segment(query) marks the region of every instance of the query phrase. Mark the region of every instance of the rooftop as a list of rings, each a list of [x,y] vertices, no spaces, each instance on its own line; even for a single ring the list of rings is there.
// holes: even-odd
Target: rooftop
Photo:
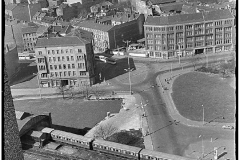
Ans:
[[[50,47],[67,46],[81,46],[86,44],[89,43],[89,42],[76,36],[67,36],[65,37],[57,37],[43,38],[39,38],[37,41],[35,48]]]
[[[229,10],[217,10],[215,11],[207,12],[190,14],[186,14],[169,16],[148,16],[146,20],[145,25],[170,25],[179,24],[190,23],[206,21],[217,20],[223,19],[234,18],[231,14]]]
[[[29,33],[36,33],[38,29],[38,27],[30,26],[28,27],[26,27],[22,28],[22,34]]]
[[[97,23],[93,20],[88,20],[75,24],[75,26],[83,27],[88,28],[90,28],[103,31],[107,32],[108,31],[113,27],[112,25],[108,25]]]

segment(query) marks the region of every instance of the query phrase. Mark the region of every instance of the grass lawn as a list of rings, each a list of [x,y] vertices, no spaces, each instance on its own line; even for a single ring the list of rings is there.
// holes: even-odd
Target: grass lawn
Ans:
[[[189,119],[198,121],[202,121],[203,117],[203,109],[202,104],[204,107],[205,121],[210,121],[219,116],[224,116],[225,119],[218,118],[214,121],[221,122],[228,122],[232,123],[235,122],[236,102],[235,90],[230,86],[228,80],[223,80],[217,76],[210,76],[204,73],[195,72],[191,72],[180,76],[175,79],[173,86],[173,90],[172,97],[176,106],[179,111],[181,115]]]
[[[54,125],[58,125],[68,127],[81,129],[87,127],[87,128],[91,128],[97,123],[101,121],[107,114],[107,112],[116,113],[118,113],[120,109],[122,100],[106,101],[84,101],[80,99],[73,99],[75,100],[69,99],[40,99],[38,100],[24,100],[14,101],[14,105],[16,110],[29,112],[36,113],[51,112],[52,114],[52,122]]]

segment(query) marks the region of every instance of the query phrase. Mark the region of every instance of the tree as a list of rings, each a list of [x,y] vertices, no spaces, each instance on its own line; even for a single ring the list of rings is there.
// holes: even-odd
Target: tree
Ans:
[[[106,125],[102,125],[98,126],[94,132],[94,137],[97,138],[104,139],[104,140],[108,137],[117,132],[118,130],[116,127],[111,124],[104,124]]]
[[[87,10],[85,8],[81,8],[79,14],[78,13],[78,18],[83,19],[81,18],[86,18],[88,14]]]
[[[60,86],[57,87],[56,90],[58,93],[62,94],[63,98],[64,100],[64,97],[65,99],[64,94],[66,90],[65,85],[64,87],[61,83]]]
[[[194,55],[190,60],[190,61],[192,64],[194,68],[194,71],[198,63],[201,59],[202,58],[198,55]]]

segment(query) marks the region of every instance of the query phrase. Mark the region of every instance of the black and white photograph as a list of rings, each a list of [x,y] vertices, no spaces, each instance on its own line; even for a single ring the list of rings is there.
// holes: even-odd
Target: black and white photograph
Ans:
[[[9,160],[237,160],[237,114],[236,85],[237,51],[236,0],[2,0],[2,49],[3,53],[2,57],[3,129],[3,160]]]

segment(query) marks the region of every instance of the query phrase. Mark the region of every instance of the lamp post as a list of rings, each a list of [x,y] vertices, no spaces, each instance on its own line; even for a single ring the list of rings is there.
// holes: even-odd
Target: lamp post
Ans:
[[[181,64],[180,59],[181,54],[180,47],[181,43],[179,41],[178,45],[179,51],[178,55],[179,57],[179,64]]]
[[[34,73],[32,74],[37,76],[37,78],[39,90],[40,100],[42,98],[41,91],[40,82],[39,78],[39,74],[38,73]]]
[[[204,106],[202,104],[203,112],[203,117],[202,122],[204,126],[204,118],[205,120],[204,115]]]
[[[200,134],[199,138],[202,138],[201,143],[202,141],[202,159],[204,156],[204,148],[203,141],[203,136],[201,135]]]

